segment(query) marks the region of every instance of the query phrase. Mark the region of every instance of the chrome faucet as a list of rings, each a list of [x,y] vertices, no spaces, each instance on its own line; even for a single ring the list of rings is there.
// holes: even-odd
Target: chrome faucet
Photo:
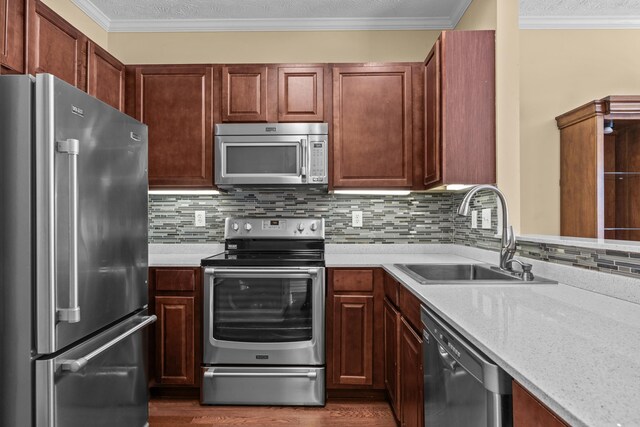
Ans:
[[[500,262],[499,266],[501,270],[509,271],[513,271],[510,265],[516,250],[516,241],[513,229],[508,223],[508,213],[507,204],[504,195],[497,187],[490,185],[479,185],[472,188],[465,196],[457,211],[458,215],[469,216],[470,212],[470,204],[471,200],[476,193],[483,190],[490,190],[495,193],[500,200],[502,208],[502,223],[503,227],[501,239]]]

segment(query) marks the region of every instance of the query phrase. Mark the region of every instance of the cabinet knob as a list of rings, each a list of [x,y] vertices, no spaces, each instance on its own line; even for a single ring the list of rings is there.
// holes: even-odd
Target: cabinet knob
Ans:
[[[244,227],[246,231],[251,231],[252,227],[253,226],[249,223],[246,223]]]

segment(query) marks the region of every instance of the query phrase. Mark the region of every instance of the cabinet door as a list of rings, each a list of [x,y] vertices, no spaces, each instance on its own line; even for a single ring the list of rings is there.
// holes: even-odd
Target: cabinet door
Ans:
[[[324,107],[323,86],[324,88],[324,70],[322,66],[316,67],[278,67],[278,122],[319,122],[323,121],[324,117],[323,111]]]
[[[191,296],[155,296],[155,310],[158,318],[156,328],[156,382],[160,384],[189,385],[195,385],[195,371],[196,361],[194,342],[195,342],[194,319],[195,298]]]
[[[268,70],[267,66],[226,66],[222,68],[222,120],[225,122],[267,122]]]
[[[89,41],[88,48],[87,73],[87,92],[91,95],[119,110],[124,111],[124,95],[125,66],[106,51],[94,43]]]
[[[424,184],[428,186],[439,183],[441,176],[441,165],[440,158],[441,154],[440,111],[441,106],[440,85],[440,40],[438,39],[435,44],[424,63],[424,100],[425,104],[424,115],[424,130],[425,134],[424,149]]]
[[[83,90],[86,90],[86,78],[85,67],[87,40],[83,34],[38,0],[31,2],[30,8],[34,11],[30,15],[29,62],[29,74],[44,73],[50,73],[63,80]]]
[[[568,425],[555,414],[548,409],[517,382],[512,381],[513,403],[513,427],[565,427]]]
[[[399,386],[399,373],[398,356],[399,352],[398,339],[400,332],[400,314],[386,298],[384,304],[384,349],[385,369],[384,374],[385,386],[387,390],[391,406],[398,419],[401,419],[398,390]]]
[[[212,96],[213,74],[212,67],[204,66],[142,66],[135,69],[135,117],[149,126],[149,184],[151,188],[174,188],[178,187],[197,188],[213,188],[212,115]]]
[[[333,158],[333,184],[335,188],[359,187],[364,188],[410,188],[412,183],[412,121],[411,66],[361,66],[359,67],[337,67],[333,69],[333,127],[334,131]]]
[[[334,295],[332,304],[333,312],[333,328],[332,332],[333,348],[332,360],[333,370],[333,383],[344,385],[373,385],[373,313],[374,309],[373,296],[369,295]]]
[[[400,383],[401,421],[402,427],[424,427],[423,377],[422,346],[422,339],[403,318],[401,321],[400,332]]]
[[[25,41],[25,0],[0,0],[0,64],[12,72],[17,73],[24,73]]]

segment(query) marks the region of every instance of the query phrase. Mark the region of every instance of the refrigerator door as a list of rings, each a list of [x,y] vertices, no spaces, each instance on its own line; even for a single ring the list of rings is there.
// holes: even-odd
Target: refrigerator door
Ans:
[[[37,354],[53,353],[147,305],[147,272],[148,262],[147,239],[147,127],[142,124],[49,74],[38,74],[35,82],[36,176],[36,302]]]
[[[156,320],[156,316],[148,316],[145,310],[54,358],[36,360],[35,368],[36,427],[112,426],[129,427],[144,427],[148,421],[148,398],[147,376],[144,368],[147,355],[147,326]]]

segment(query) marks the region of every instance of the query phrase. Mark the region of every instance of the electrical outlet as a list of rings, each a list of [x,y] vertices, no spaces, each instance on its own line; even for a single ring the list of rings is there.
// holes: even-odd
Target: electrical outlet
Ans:
[[[485,229],[490,229],[491,227],[491,209],[489,208],[485,208],[487,209],[482,209],[482,228]]]
[[[198,227],[204,227],[206,224],[206,218],[205,211],[195,211],[195,226]]]
[[[471,212],[471,228],[473,229],[477,229],[478,227],[478,212],[479,211],[475,210]]]
[[[355,227],[362,227],[363,225],[363,212],[361,211],[352,211],[352,226]]]

